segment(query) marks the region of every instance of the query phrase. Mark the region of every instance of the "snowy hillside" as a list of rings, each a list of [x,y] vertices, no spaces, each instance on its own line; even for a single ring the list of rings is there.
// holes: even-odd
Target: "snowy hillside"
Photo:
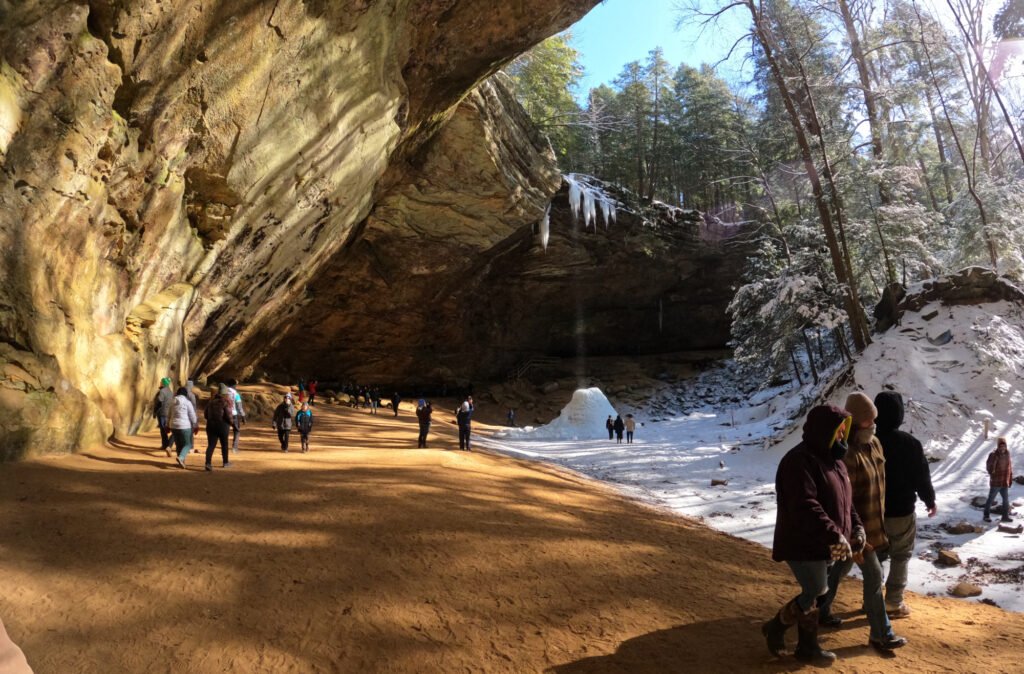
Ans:
[[[873,396],[885,387],[903,393],[907,411],[903,428],[921,439],[930,458],[933,482],[937,493],[938,515],[929,521],[921,503],[918,507],[919,538],[910,574],[910,590],[943,595],[958,580],[969,580],[984,587],[982,598],[1014,611],[1024,611],[1024,542],[1019,534],[998,533],[997,523],[983,524],[980,510],[970,501],[988,494],[985,460],[997,434],[1007,436],[1018,474],[1024,473],[1024,386],[1024,313],[1019,305],[1004,303],[949,307],[934,304],[905,315],[902,324],[877,337],[855,365],[853,386],[837,391],[831,400],[841,405],[854,386]],[[633,413],[639,421],[634,445],[572,438],[601,437],[601,429],[590,429],[592,414],[572,416],[586,420],[587,429],[571,432],[568,412],[554,422],[558,429],[515,429],[500,432],[483,443],[500,452],[556,463],[617,485],[629,494],[700,520],[720,530],[770,546],[775,518],[774,475],[780,457],[799,440],[800,431],[788,422],[799,405],[801,392],[789,389],[766,391],[731,408],[704,409],[671,417],[639,409],[618,409],[619,414]],[[944,570],[933,563],[939,547],[956,550],[965,565]],[[958,535],[946,531],[964,521],[978,530]],[[1010,498],[1019,507],[1024,487],[1014,484]],[[707,382],[696,381],[693,386],[707,388]],[[989,423],[989,440],[985,439],[985,421]],[[1024,519],[1021,508],[1014,524]],[[731,399],[726,390],[718,399]]]

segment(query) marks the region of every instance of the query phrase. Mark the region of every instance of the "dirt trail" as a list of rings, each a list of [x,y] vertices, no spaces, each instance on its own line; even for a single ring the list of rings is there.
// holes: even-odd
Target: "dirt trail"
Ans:
[[[398,417],[321,406],[311,454],[281,453],[267,424],[247,426],[234,468],[205,474],[197,454],[185,472],[163,455],[153,434],[81,455],[0,465],[0,615],[38,674],[146,672],[552,672],[557,673],[795,671],[796,661],[769,657],[757,628],[795,589],[790,577],[762,548],[626,500],[601,484],[549,468],[488,454],[447,451],[457,444],[448,421],[436,422],[430,450],[415,450],[415,417],[405,410]],[[897,624],[911,644],[885,660],[866,647],[867,629],[863,615],[823,639],[840,657],[835,672],[1023,672],[1024,617],[977,603],[913,596],[914,616]],[[850,580],[840,594],[839,609],[859,605],[859,583]]]

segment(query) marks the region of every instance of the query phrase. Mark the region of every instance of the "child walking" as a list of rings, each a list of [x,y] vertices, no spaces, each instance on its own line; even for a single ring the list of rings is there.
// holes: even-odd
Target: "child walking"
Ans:
[[[300,434],[301,446],[301,451],[306,454],[309,450],[309,435],[313,426],[313,415],[308,402],[303,402],[300,410],[295,418],[295,425]]]

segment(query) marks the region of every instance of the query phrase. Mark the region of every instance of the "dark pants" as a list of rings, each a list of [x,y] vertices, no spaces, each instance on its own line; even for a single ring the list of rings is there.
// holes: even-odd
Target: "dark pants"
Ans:
[[[304,452],[308,451],[309,447],[308,448],[309,442],[309,433],[300,431],[300,441],[301,447]]]
[[[430,426],[430,422],[426,422],[424,423],[420,423],[419,427],[418,448],[426,448],[426,441]]]
[[[468,425],[459,425],[459,448],[461,449],[470,450],[470,441],[471,427]]]
[[[633,431],[626,431],[626,435],[627,443],[628,444],[633,442],[633,435],[634,435]]]
[[[157,417],[161,440],[161,449],[166,449],[174,445],[168,419],[166,416],[159,416]]]
[[[229,463],[229,439],[230,425],[218,426],[207,426],[206,430],[208,441],[208,446],[206,452],[206,465],[212,465],[213,453],[219,441],[221,445],[222,457],[223,464]]]
[[[609,440],[612,440],[613,438],[614,430],[611,428],[609,428],[608,431]]]
[[[290,429],[285,429],[279,428],[277,432],[282,451],[288,451]]]
[[[616,433],[616,439],[617,443],[621,443],[623,438],[623,432],[618,430],[614,433]]]

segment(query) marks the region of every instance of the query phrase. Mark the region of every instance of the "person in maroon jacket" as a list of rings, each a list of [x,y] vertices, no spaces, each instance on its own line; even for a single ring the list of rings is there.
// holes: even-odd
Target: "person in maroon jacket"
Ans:
[[[848,559],[864,545],[864,531],[853,504],[850,481],[843,460],[851,426],[849,413],[833,404],[811,408],[803,428],[802,441],[782,458],[776,475],[777,515],[772,553],[774,561],[786,561],[800,586],[800,594],[783,606],[771,620],[763,624],[762,631],[770,651],[777,656],[785,651],[785,632],[795,623],[798,627],[798,644],[794,654],[801,661],[835,660],[835,653],[821,649],[817,639],[818,625],[817,598],[828,593],[828,567],[834,561]]]

